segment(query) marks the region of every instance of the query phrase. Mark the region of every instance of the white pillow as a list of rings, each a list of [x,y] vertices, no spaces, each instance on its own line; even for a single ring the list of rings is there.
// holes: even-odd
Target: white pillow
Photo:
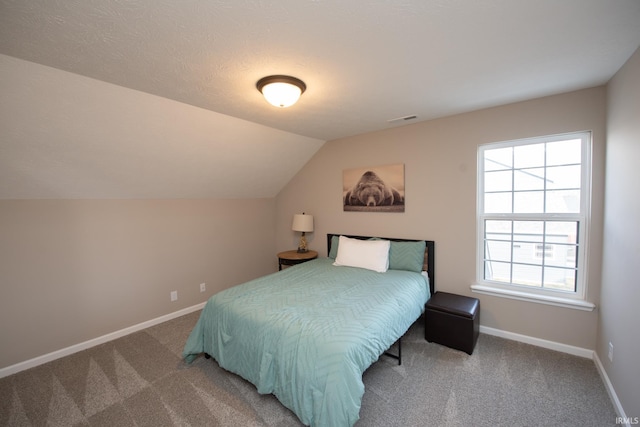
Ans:
[[[361,240],[340,236],[339,240],[337,256],[333,265],[338,266],[346,266],[363,268],[379,272],[386,272],[389,266],[389,255],[390,241],[386,240]]]

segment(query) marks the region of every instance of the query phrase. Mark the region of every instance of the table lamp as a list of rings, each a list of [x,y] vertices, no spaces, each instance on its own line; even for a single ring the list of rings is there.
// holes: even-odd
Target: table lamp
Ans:
[[[313,216],[302,213],[303,214],[295,214],[293,219],[292,230],[302,233],[297,251],[299,253],[304,253],[308,252],[306,239],[305,234],[307,232],[313,232]]]

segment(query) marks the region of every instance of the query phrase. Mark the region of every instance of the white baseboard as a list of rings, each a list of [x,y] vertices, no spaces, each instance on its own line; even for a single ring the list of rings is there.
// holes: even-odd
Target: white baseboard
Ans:
[[[511,332],[488,327],[484,326],[480,326],[479,331],[483,333],[533,345],[585,358],[593,359],[594,351],[587,349],[573,346],[556,342],[519,334]]]
[[[206,303],[205,302],[147,321],[80,343],[22,362],[0,369],[0,378],[2,378],[43,364],[75,353],[119,338],[176,318],[193,312],[202,309]]]
[[[594,355],[593,359],[595,363],[597,369],[604,383],[608,393],[611,399],[617,414],[620,417],[627,421],[621,425],[624,425],[630,427],[630,423],[628,418],[626,416],[624,410],[620,401],[619,400],[611,382],[598,355],[594,351]]]

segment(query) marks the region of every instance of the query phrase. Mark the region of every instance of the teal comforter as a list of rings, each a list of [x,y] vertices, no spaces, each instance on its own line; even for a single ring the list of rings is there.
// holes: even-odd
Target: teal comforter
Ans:
[[[358,268],[332,266],[333,259],[321,258],[224,290],[209,299],[184,348],[183,356],[188,363],[203,352],[209,354],[225,369],[241,376],[255,385],[260,394],[272,393],[306,425],[327,427],[352,426],[358,419],[364,388],[361,375],[385,351],[406,332],[409,327],[420,315],[429,296],[428,278],[418,273],[396,270],[379,273]]]

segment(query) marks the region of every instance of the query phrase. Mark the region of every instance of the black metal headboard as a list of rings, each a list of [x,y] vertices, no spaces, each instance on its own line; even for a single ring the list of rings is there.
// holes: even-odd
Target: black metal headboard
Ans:
[[[434,295],[435,291],[435,242],[430,240],[425,240],[426,244],[424,260],[424,270],[426,270],[429,280],[431,295]],[[364,240],[370,239],[374,236],[362,236],[327,233],[327,254],[329,254],[331,250],[332,237],[342,235],[346,237]],[[386,237],[375,236],[376,237],[382,239],[399,242],[413,242],[420,241],[423,239],[386,238]]]

